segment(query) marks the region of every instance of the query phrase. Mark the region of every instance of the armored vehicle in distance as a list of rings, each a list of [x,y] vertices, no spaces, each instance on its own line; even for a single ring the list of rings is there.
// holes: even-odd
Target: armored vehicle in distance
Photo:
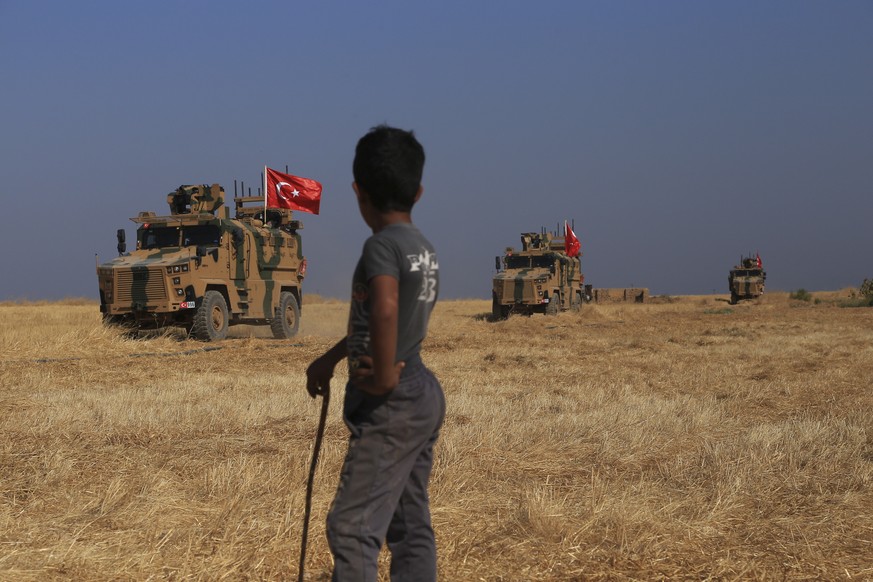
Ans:
[[[753,258],[751,255],[747,257],[741,257],[741,262],[730,271],[729,276],[730,304],[735,305],[741,300],[745,300],[758,298],[764,293],[766,274],[763,269],[760,254]]]
[[[224,189],[217,184],[207,185],[183,185],[166,196],[171,214],[159,216],[152,212],[141,212],[132,221],[138,225],[134,251],[126,252],[125,231],[118,229],[118,257],[97,266],[101,310],[105,322],[140,329],[174,326],[185,328],[191,337],[206,341],[226,338],[229,324],[269,324],[275,338],[290,338],[298,332],[302,296],[301,285],[307,267],[301,248],[300,222],[292,219],[292,211],[285,209],[265,209],[263,196],[235,198],[236,217],[231,219],[224,203]]]
[[[590,290],[590,285],[586,288],[581,270],[580,256],[569,257],[565,250],[565,239],[544,231],[539,233],[523,233],[521,237],[522,247],[520,251],[508,247],[503,257],[496,257],[495,266],[498,272],[493,278],[492,299],[492,315],[494,319],[505,319],[512,313],[529,315],[535,313],[556,314],[560,311],[580,309]]]

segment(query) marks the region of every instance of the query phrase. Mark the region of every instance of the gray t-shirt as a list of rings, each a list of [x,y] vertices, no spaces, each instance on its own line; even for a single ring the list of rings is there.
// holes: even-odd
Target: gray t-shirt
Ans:
[[[366,240],[361,257],[354,272],[351,305],[349,317],[347,345],[350,370],[358,366],[357,358],[362,355],[371,355],[369,321],[371,305],[369,294],[369,280],[376,276],[386,275],[396,278],[399,285],[397,361],[405,361],[419,353],[421,343],[426,335],[429,318],[437,299],[439,266],[433,246],[412,223],[396,223],[386,227]]]

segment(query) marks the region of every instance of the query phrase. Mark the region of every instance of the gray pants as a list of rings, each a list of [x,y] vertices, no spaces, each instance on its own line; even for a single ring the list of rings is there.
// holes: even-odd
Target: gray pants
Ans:
[[[429,508],[428,484],[433,462],[433,448],[445,415],[445,402],[442,389],[436,378],[420,361],[408,362],[402,374],[399,386],[387,396],[377,397],[368,395],[350,385],[345,386],[344,419],[351,433],[338,489],[327,518],[327,537],[335,562],[333,581],[374,582],[377,577],[377,561],[382,544],[386,540],[391,554],[391,581],[436,581],[436,549]]]

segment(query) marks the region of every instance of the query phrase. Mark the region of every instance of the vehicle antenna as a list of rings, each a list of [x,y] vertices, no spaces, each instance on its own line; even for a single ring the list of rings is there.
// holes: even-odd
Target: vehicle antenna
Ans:
[[[236,199],[237,195],[237,181],[238,180],[234,179],[234,196]]]

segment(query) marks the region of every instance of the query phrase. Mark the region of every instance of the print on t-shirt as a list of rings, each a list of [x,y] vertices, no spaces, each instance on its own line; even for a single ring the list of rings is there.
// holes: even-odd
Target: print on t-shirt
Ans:
[[[430,303],[434,301],[436,297],[437,283],[437,277],[435,271],[439,270],[436,254],[430,252],[426,249],[422,249],[422,252],[417,255],[407,255],[410,265],[409,272],[422,272],[422,286],[417,300]]]

